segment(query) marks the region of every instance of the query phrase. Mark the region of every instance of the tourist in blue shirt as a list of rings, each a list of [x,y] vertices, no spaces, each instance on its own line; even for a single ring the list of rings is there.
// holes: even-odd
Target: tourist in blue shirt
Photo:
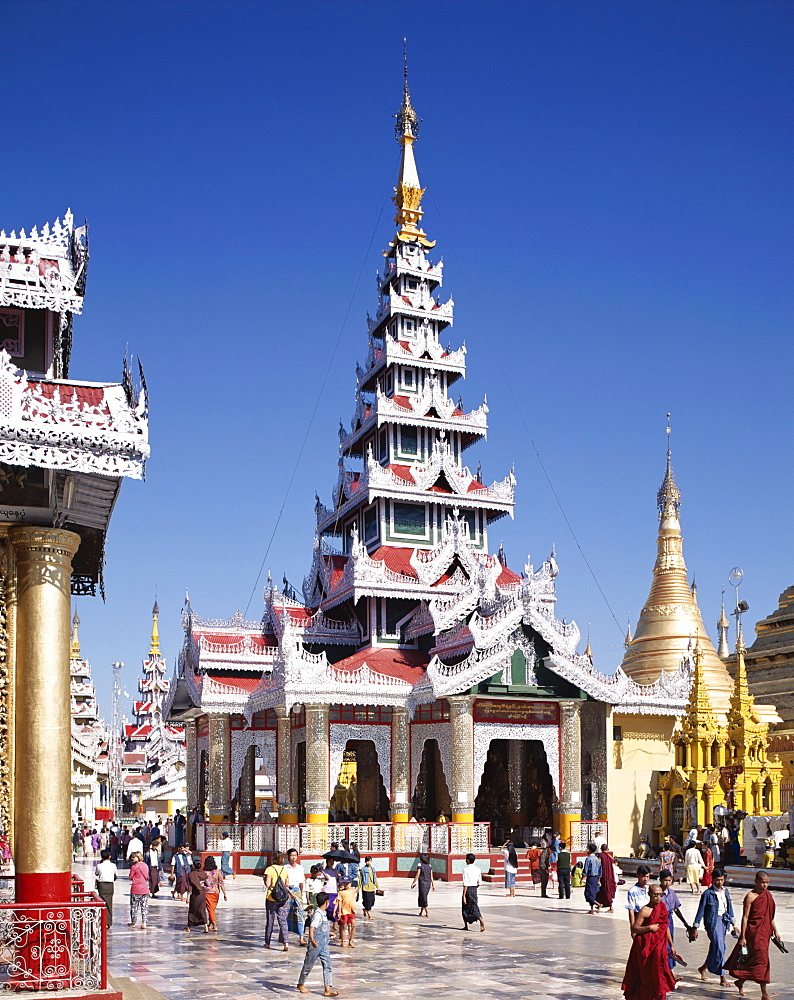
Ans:
[[[602,870],[601,862],[596,852],[597,850],[595,843],[588,844],[588,856],[585,860],[583,868],[583,874],[585,881],[585,892],[584,890],[585,901],[589,904],[590,908],[588,912],[591,914],[596,912],[594,908],[599,887]]]
[[[637,869],[637,884],[628,891],[626,907],[628,914],[630,925],[633,929],[635,916],[638,911],[649,904],[649,895],[647,887],[650,876],[650,867],[641,864]]]
[[[721,870],[716,868],[712,874],[712,885],[701,895],[697,913],[690,934],[691,939],[696,939],[698,935],[697,926],[703,921],[710,943],[709,949],[705,962],[698,969],[701,979],[706,981],[705,970],[720,976],[720,986],[728,986],[729,982],[725,974],[725,947],[726,933],[729,927],[738,935],[739,931],[735,923],[735,917],[732,902],[725,884],[725,873]]]

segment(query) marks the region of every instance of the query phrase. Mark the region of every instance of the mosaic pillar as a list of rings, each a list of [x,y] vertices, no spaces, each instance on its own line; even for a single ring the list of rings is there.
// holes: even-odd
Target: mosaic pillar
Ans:
[[[509,758],[508,762],[511,804],[511,825],[519,827],[527,826],[528,822],[526,795],[526,784],[528,765],[528,748],[524,740],[510,740],[508,744]]]
[[[253,821],[256,811],[255,800],[255,776],[256,748],[251,745],[246,752],[240,777],[238,801],[239,805],[239,816],[241,821]]]
[[[15,527],[8,532],[17,563],[15,717],[14,847],[16,903],[65,902],[70,898],[71,864],[70,834],[71,792],[71,733],[69,649],[70,637],[70,593],[71,561],[81,541],[73,532],[45,528]]]
[[[185,720],[184,727],[186,746],[186,787],[187,807],[188,811],[199,803],[199,783],[196,736],[197,725],[195,719]]]
[[[292,798],[291,749],[291,727],[290,714],[285,706],[276,706],[274,710],[277,718],[277,784],[276,789],[278,808],[278,822],[285,824],[295,824],[298,820],[298,809]]]
[[[450,731],[452,751],[452,822],[471,823],[474,819],[474,736],[472,710],[472,698],[466,695],[449,696],[450,716]]]
[[[223,817],[231,814],[230,768],[231,760],[231,743],[230,716],[220,713],[209,713],[208,747],[208,769],[209,775],[208,804],[209,822],[223,822]]]
[[[564,841],[571,843],[571,823],[581,820],[581,729],[580,706],[579,702],[560,702],[561,732],[561,783],[559,800],[554,804],[555,826]]]
[[[391,739],[391,800],[390,811],[392,823],[408,822],[411,813],[410,796],[409,726],[407,708],[400,706],[392,708]]]
[[[329,706],[325,704],[305,704],[306,724],[306,822],[312,824],[328,824],[329,799]]]

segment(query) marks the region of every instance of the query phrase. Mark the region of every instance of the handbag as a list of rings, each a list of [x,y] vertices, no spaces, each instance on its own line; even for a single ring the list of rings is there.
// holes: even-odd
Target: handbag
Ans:
[[[376,888],[375,893],[376,896],[381,896],[381,897],[385,895],[385,890],[380,888]]]
[[[271,899],[275,903],[277,907],[281,907],[291,898],[291,894],[288,889],[283,880],[283,867],[275,882],[270,888]]]

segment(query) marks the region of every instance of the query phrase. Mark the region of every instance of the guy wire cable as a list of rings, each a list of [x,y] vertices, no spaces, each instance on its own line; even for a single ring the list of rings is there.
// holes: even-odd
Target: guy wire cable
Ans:
[[[257,588],[279,525],[317,413],[340,344],[361,279],[369,257],[385,206],[388,199],[383,198],[377,219],[342,322],[316,399],[284,496],[253,587],[243,614],[245,618]]]
[[[617,619],[606,595],[581,545],[543,462],[507,374],[480,309],[478,300],[474,293],[461,262],[454,243],[434,197],[432,188],[428,186],[427,190],[446,236],[447,241],[468,291],[483,330],[496,360],[517,412],[544,476],[567,527],[582,558],[618,629],[623,634],[622,627]]]

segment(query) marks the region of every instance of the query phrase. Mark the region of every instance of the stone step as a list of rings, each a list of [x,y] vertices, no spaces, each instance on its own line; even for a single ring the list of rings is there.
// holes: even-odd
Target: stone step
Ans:
[[[148,985],[137,981],[129,977],[112,977],[108,974],[108,985],[120,992],[125,1000],[168,1000],[164,995]]]

